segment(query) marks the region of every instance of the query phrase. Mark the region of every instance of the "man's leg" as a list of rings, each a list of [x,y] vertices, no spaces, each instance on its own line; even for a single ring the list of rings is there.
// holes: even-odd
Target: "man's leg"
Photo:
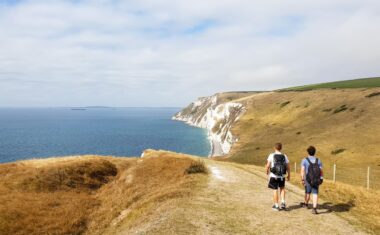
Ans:
[[[278,206],[278,190],[276,189],[277,190],[273,190],[273,204]]]
[[[318,204],[318,194],[316,193],[314,194],[313,195],[313,208],[316,209]],[[309,196],[310,198],[310,195]]]
[[[313,197],[312,195],[313,199],[313,208],[312,213],[314,214],[318,214],[317,210],[318,200],[318,186],[317,188],[313,188],[312,191]]]
[[[285,187],[281,187],[280,189],[281,201],[281,209],[284,210],[286,209],[285,194]]]
[[[284,203],[285,203],[285,188],[283,187],[280,188],[281,202]]]
[[[307,205],[309,202],[310,198],[310,194],[309,193],[305,193],[305,204]]]

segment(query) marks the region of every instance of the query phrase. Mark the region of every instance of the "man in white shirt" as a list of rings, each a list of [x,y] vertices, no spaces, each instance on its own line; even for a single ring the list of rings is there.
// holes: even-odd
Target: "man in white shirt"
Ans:
[[[273,205],[272,209],[278,211],[281,209],[286,209],[285,194],[285,178],[287,172],[287,180],[290,181],[290,172],[289,161],[287,156],[281,152],[282,148],[282,143],[276,143],[274,147],[275,152],[270,154],[267,159],[266,170],[267,175],[269,175],[269,179],[268,188],[273,189]],[[281,201],[281,208],[279,206],[278,188],[280,189]]]

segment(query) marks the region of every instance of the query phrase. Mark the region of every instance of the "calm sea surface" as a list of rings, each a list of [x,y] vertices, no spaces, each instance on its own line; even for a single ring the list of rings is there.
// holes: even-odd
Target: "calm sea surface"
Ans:
[[[205,130],[189,126],[181,122],[171,121],[171,116],[180,109],[173,108],[91,108],[84,110],[73,110],[69,108],[0,108],[0,162],[8,162],[22,159],[87,154],[126,156],[140,156],[143,150],[148,148],[168,150],[203,156],[208,156],[210,149],[210,145],[207,139],[207,134]]]

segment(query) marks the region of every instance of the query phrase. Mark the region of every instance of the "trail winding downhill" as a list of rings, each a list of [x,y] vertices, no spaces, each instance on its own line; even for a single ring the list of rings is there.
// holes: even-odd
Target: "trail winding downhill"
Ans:
[[[358,230],[336,214],[326,209],[321,209],[319,215],[312,215],[310,210],[298,207],[302,199],[302,191],[294,186],[289,185],[287,195],[288,211],[271,211],[271,197],[272,193],[267,187],[267,182],[264,174],[253,168],[229,163],[215,161],[206,159],[205,161],[209,169],[210,173],[200,188],[195,191],[195,195],[188,198],[182,198],[167,203],[161,206],[149,217],[148,222],[141,226],[122,231],[121,234],[131,233],[138,234],[279,234],[365,234]]]

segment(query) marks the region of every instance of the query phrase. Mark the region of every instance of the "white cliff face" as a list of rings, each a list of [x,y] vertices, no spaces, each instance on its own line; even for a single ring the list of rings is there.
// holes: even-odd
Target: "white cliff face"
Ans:
[[[212,150],[209,156],[222,156],[229,153],[231,146],[238,140],[232,134],[230,130],[233,125],[245,111],[245,108],[242,104],[234,102],[229,102],[218,104],[217,94],[212,96],[200,98],[183,110],[177,113],[172,119],[175,120],[183,121],[190,125],[202,128],[206,128],[208,131],[208,136],[211,142]]]

